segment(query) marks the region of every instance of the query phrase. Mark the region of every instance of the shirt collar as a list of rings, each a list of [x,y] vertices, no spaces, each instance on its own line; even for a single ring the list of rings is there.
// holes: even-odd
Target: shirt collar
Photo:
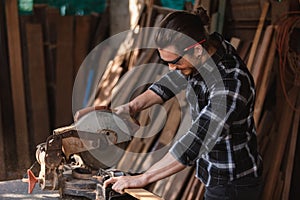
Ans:
[[[216,70],[214,66],[218,64],[221,59],[222,59],[224,55],[226,50],[222,44],[224,41],[224,39],[219,33],[215,32],[209,36],[219,41],[219,44],[215,53],[201,65],[195,66],[196,69],[193,74],[192,73],[190,78],[199,76],[199,71],[200,71],[202,75],[202,72],[207,73],[211,72],[214,70]]]

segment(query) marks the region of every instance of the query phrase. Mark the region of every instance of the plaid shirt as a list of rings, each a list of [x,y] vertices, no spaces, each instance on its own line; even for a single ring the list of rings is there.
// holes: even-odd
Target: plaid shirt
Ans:
[[[165,101],[173,97],[182,90],[186,89],[186,97],[190,107],[190,112],[192,116],[192,123],[190,129],[170,148],[170,153],[181,163],[188,166],[196,164],[196,177],[200,179],[206,186],[225,184],[230,181],[246,176],[259,177],[262,172],[262,165],[261,158],[257,150],[257,144],[256,133],[253,116],[253,112],[255,99],[255,91],[253,79],[247,68],[232,46],[219,34],[215,33],[210,36],[220,41],[220,45],[215,54],[201,66],[197,67],[198,71],[187,77],[183,76],[178,70],[171,71],[165,75],[158,81],[148,88],[157,94]]]

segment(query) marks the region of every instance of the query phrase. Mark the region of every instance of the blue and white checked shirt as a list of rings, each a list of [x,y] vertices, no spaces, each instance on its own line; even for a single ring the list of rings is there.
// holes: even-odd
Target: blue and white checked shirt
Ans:
[[[246,66],[234,49],[221,35],[215,33],[210,36],[219,41],[220,45],[216,52],[211,59],[201,66],[197,67],[197,71],[188,77],[184,77],[179,71],[171,71],[165,75],[158,81],[151,85],[149,89],[153,91],[165,101],[173,97],[182,90],[186,88],[186,96],[190,106],[190,110],[192,117],[192,124],[188,132],[181,137],[170,149],[171,154],[181,163],[188,166],[196,164],[196,176],[207,186],[223,184],[241,177],[250,176],[257,177],[262,174],[262,161],[257,149],[257,142],[256,133],[253,116],[253,112],[255,99],[255,89],[253,79]]]

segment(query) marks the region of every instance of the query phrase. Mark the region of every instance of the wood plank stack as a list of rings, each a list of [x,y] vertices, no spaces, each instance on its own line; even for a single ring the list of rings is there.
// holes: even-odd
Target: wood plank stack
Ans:
[[[35,151],[36,145],[44,141],[51,133],[53,129],[70,124],[73,120],[72,105],[72,96],[73,84],[78,70],[85,57],[96,44],[95,42],[102,42],[108,35],[108,21],[106,16],[106,12],[102,14],[94,14],[87,16],[60,16],[59,10],[42,4],[35,5],[33,15],[18,15],[17,0],[9,0],[0,2],[0,22],[1,28],[0,39],[1,56],[0,61],[1,68],[0,79],[1,83],[0,102],[0,140],[0,160],[2,171],[0,175],[0,180],[16,178],[21,178],[26,171],[35,161]],[[79,104],[83,106],[83,98],[78,98]],[[96,35],[99,31],[99,26],[101,29],[101,35]],[[83,80],[82,86],[86,85]],[[106,18],[106,20],[99,23]]]

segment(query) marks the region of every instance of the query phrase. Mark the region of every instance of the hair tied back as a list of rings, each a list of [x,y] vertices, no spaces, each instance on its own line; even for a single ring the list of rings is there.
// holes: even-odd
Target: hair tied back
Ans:
[[[209,15],[208,17],[207,12],[203,7],[199,6],[193,13],[193,14],[197,15],[200,19],[202,23],[204,26],[209,24]]]

